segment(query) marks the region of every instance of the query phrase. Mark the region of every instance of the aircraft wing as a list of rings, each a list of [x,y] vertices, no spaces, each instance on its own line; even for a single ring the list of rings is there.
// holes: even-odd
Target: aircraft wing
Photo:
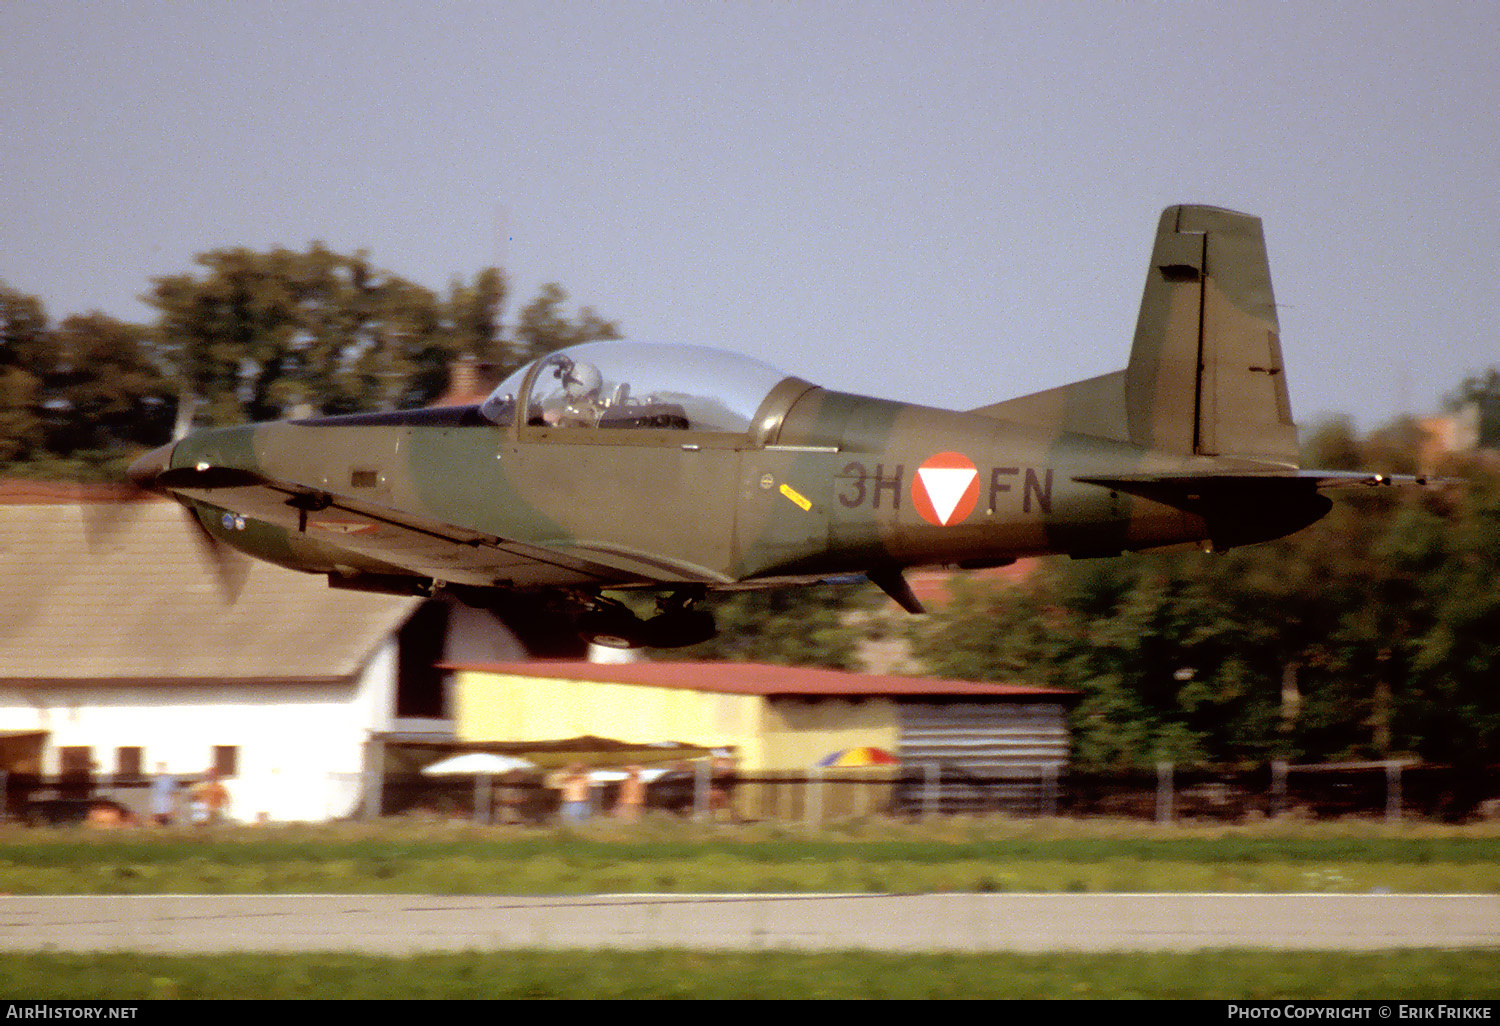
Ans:
[[[588,558],[559,549],[512,540],[405,511],[293,482],[281,481],[250,471],[210,466],[173,468],[160,473],[154,484],[164,491],[316,539],[321,544],[450,583],[523,587],[640,582],[639,560],[600,558],[591,549]]]

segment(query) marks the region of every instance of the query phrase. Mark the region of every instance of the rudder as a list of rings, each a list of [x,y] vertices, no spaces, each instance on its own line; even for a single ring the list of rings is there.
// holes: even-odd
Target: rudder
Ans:
[[[1279,341],[1279,329],[1260,219],[1248,215],[1209,206],[1182,205],[1165,209],[1160,220],[1125,381],[1125,402],[1131,442],[1144,447],[1183,454],[1238,457],[1295,466],[1298,459],[1296,429],[1291,416]]]

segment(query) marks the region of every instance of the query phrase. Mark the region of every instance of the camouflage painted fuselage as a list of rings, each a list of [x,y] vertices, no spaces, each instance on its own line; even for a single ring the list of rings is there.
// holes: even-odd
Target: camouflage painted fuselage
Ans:
[[[1044,552],[1097,555],[1208,539],[1203,517],[1075,479],[1079,476],[1183,469],[1183,462],[1106,440],[818,389],[790,379],[769,401],[751,437],[657,429],[627,432],[490,425],[455,410],[452,424],[285,422],[200,432],[175,446],[171,468],[240,468],[329,495],[359,500],[361,509],[300,509],[284,500],[264,504],[235,488],[202,491],[203,524],[220,539],[259,558],[319,574],[411,574],[448,583],[503,587],[704,584],[715,588],[764,578],[809,577],[929,564],[984,565]],[[406,525],[386,524],[363,514],[379,506],[459,529],[448,544],[428,545]],[[489,543],[490,539],[559,553],[560,565]],[[924,467],[946,472],[946,491],[925,481]],[[225,512],[246,514],[240,528]]]
[[[702,419],[656,394],[644,398],[621,378],[606,399],[608,380],[577,351],[540,360],[482,406],[312,419],[204,431],[143,457],[130,471],[137,483],[179,496],[215,537],[260,559],[327,576],[333,585],[417,593],[445,584],[482,596],[485,590],[559,589],[572,594],[635,586],[691,593],[865,574],[914,609],[901,568],[940,564],[982,567],[1044,552],[1089,557],[1193,542],[1220,548],[1277,537],[1312,523],[1330,507],[1320,490],[1335,484],[1389,484],[1388,478],[1300,470],[1260,221],[1217,208],[1185,206],[1164,211],[1155,242],[1129,363],[1125,370],[968,412],[942,410],[826,390],[758,365],[761,384],[730,431],[711,403]],[[656,359],[674,360],[674,347],[656,347]]]

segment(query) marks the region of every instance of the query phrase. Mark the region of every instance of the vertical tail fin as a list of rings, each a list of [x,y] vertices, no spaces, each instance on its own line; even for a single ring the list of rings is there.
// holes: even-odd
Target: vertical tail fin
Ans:
[[[1296,428],[1292,420],[1279,342],[1279,329],[1260,219],[1211,206],[1168,207],[1161,217],[1125,380],[1125,395],[1130,441],[1144,447],[1185,454],[1241,457],[1295,465],[1298,459]]]

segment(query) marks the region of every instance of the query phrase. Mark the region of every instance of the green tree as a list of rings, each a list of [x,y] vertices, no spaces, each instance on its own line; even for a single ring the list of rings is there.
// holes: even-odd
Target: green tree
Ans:
[[[562,309],[568,298],[567,292],[555,283],[543,285],[535,299],[520,311],[509,353],[509,368],[513,369],[560,348],[592,341],[618,339],[622,337],[615,323],[601,318],[589,307],[581,308],[575,319],[569,319]]]
[[[47,449],[62,457],[83,450],[107,451],[161,445],[169,439],[176,406],[175,387],[151,345],[149,329],[96,313],[64,319],[51,334],[44,388],[47,395]]]
[[[39,299],[16,291],[0,282],[0,461],[25,460],[41,449],[46,439],[41,413],[43,397],[41,368],[45,366],[48,328],[46,314]]]
[[[486,268],[478,273],[471,284],[457,278],[450,283],[448,295],[439,307],[437,329],[425,337],[426,344],[413,347],[411,354],[413,369],[399,402],[403,409],[427,405],[443,394],[449,383],[449,372],[457,355],[470,355],[502,377],[516,367],[510,361],[503,339],[501,318],[507,294],[504,278],[497,268]]]
[[[422,358],[441,345],[437,299],[427,290],[372,267],[365,253],[343,256],[316,244],[303,253],[280,248],[264,254],[242,249],[215,250],[197,257],[206,274],[157,277],[146,300],[158,310],[157,340],[206,422],[220,424],[275,418],[301,405],[333,413],[394,407]]]
[[[500,270],[485,268],[470,282],[453,280],[445,297],[375,267],[364,252],[341,256],[316,243],[305,252],[278,249],[264,253],[241,249],[215,250],[196,258],[205,273],[157,277],[147,300],[157,309],[156,342],[197,404],[197,419],[214,425],[275,418],[302,407],[329,414],[425,406],[445,391],[451,366],[459,356],[471,356],[503,374],[557,347],[620,336],[617,326],[584,307],[573,320],[562,311],[567,292],[550,283],[521,312],[511,339],[502,336],[502,313],[508,290]]]
[[[1499,754],[1500,692],[1487,674],[1500,666],[1496,560],[1500,558],[1500,514],[1486,506],[1483,487],[1460,492],[1358,490],[1345,494],[1326,518],[1291,537],[1217,554],[1155,554],[1100,561],[1051,560],[1023,587],[966,595],[917,631],[914,651],[930,671],[947,676],[1021,681],[1074,688],[1084,695],[1073,716],[1076,761],[1089,766],[1142,766],[1158,759],[1219,763],[1372,758],[1417,751],[1436,761],[1450,761],[1454,737],[1465,737],[1464,750]],[[1401,425],[1359,441],[1337,422],[1319,434],[1321,444],[1344,454],[1351,469],[1406,460]]]
[[[1423,603],[1431,612],[1426,628],[1408,639],[1410,682],[1397,696],[1397,738],[1432,762],[1452,764],[1459,770],[1460,786],[1447,810],[1454,816],[1466,815],[1486,795],[1477,789],[1485,768],[1500,761],[1500,475],[1492,465],[1475,461],[1466,468],[1468,484],[1428,513],[1442,528],[1436,531],[1430,520],[1404,525],[1402,557],[1419,569]]]
[[[753,662],[857,670],[860,629],[852,624],[850,615],[867,597],[866,589],[827,585],[818,587],[762,590],[710,595],[703,606],[714,614],[719,631],[716,637],[698,645],[670,650],[655,650],[651,656],[656,659]]]
[[[1347,417],[1336,417],[1321,421],[1302,434],[1301,448],[1303,465],[1332,470],[1346,471],[1359,469],[1363,459],[1358,438],[1352,420]]]
[[[1478,444],[1487,447],[1500,446],[1500,368],[1491,368],[1486,371],[1469,375],[1447,398],[1445,405],[1451,410],[1455,411],[1470,403],[1478,407],[1479,414]]]
[[[140,449],[168,440],[183,397],[187,418],[208,425],[272,419],[305,411],[330,414],[426,406],[448,390],[450,369],[464,355],[502,375],[561,345],[620,337],[618,327],[584,306],[573,319],[565,313],[566,291],[549,283],[522,312],[510,339],[501,330],[508,288],[500,270],[486,267],[469,280],[454,278],[444,297],[373,266],[367,254],[339,255],[316,243],[305,251],[222,249],[198,255],[199,272],[156,278],[146,299],[158,312],[153,326],[132,325],[97,313],[70,317],[52,328],[39,301],[0,283],[0,462],[52,476],[97,475]]]

